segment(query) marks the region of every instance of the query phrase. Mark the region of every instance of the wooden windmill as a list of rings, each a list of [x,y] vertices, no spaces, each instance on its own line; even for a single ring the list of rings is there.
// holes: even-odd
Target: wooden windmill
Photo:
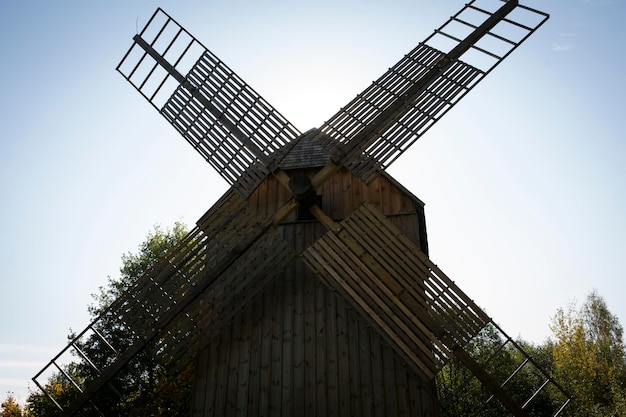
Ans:
[[[117,380],[140,354],[149,354],[172,374],[195,362],[193,415],[306,415],[312,410],[318,415],[439,415],[431,380],[453,358],[460,359],[509,412],[516,416],[533,415],[533,402],[544,389],[563,391],[507,336],[505,342],[519,351],[520,366],[504,379],[495,376],[465,349],[469,342],[493,321],[428,258],[423,204],[384,170],[494,68],[547,20],[548,15],[510,0],[473,0],[323,125],[302,134],[170,16],[159,8],[133,42],[117,69],[232,186],[199,221],[183,242],[161,259],[82,332],[33,379],[66,416],[88,407],[105,416],[110,404],[98,402],[101,391],[118,391]],[[76,389],[75,398],[66,406],[37,381],[51,370],[61,372]],[[519,371],[530,368],[539,376],[537,386],[529,393],[509,392],[510,382]],[[65,371],[60,360],[70,352],[94,370],[79,378]],[[103,336],[103,327],[113,325],[126,334],[121,346]],[[90,342],[106,347],[107,356],[90,357]],[[558,415],[569,401],[563,395],[563,403],[555,406],[550,415]]]

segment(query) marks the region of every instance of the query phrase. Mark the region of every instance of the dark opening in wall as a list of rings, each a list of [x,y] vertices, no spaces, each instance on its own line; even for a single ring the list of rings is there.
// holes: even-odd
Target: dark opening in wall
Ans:
[[[298,206],[297,211],[296,220],[299,221],[305,221],[314,220],[315,216],[311,213],[308,207]],[[322,195],[317,195],[316,198],[317,202],[316,204],[321,207],[322,205]]]

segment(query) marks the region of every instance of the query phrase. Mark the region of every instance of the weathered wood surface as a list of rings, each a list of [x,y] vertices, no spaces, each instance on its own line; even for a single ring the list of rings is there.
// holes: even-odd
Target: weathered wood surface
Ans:
[[[242,416],[273,415],[326,416],[372,416],[387,415],[434,416],[434,396],[431,383],[425,373],[407,365],[407,361],[392,348],[390,343],[339,294],[317,278],[302,261],[296,261],[255,300],[246,303],[239,313],[233,316],[218,334],[207,341],[208,346],[199,354],[193,416],[235,415]],[[422,203],[384,175],[367,185],[344,169],[337,172],[317,191],[322,197],[322,208],[334,221],[341,221],[364,203],[370,202],[383,211],[395,225],[404,231],[415,247],[426,242]],[[278,229],[283,239],[290,244],[296,253],[301,253],[326,233],[325,227],[317,221],[298,221],[294,212]],[[260,216],[270,215],[292,198],[276,178],[268,177],[247,200],[248,208]],[[207,217],[201,224],[208,228],[211,221]],[[313,176],[315,170],[303,171]],[[239,204],[224,202],[236,208]]]
[[[271,170],[270,166],[279,161],[294,139],[300,136],[300,132],[228,67],[162,10],[158,9],[142,32],[133,38],[133,44],[116,69],[145,97],[227,182],[245,196],[254,190]]]
[[[199,416],[379,416],[384,415],[433,416],[434,402],[433,387],[422,375],[413,371],[379,334],[358,313],[307,270],[301,262],[297,262],[290,271],[270,285],[260,298],[251,303],[220,332],[199,357],[192,416]]]
[[[426,230],[423,209],[423,203],[399,186],[386,176],[381,176],[368,185],[345,169],[336,173],[317,190],[317,194],[322,197],[322,210],[335,221],[341,221],[364,203],[371,203],[379,210],[416,245],[427,254]],[[268,177],[248,199],[248,204],[251,210],[258,212],[259,216],[271,215],[290,200],[291,196],[286,188],[280,185],[276,178]],[[286,218],[285,225],[297,223],[295,212]],[[314,170],[303,171],[310,175],[315,174]]]
[[[431,377],[453,356],[453,350],[458,346],[463,347],[490,321],[489,317],[424,255],[372,205],[364,205],[341,223],[342,228],[338,233],[328,232],[304,253],[304,260],[311,269],[330,286],[344,295],[364,317],[380,330],[404,358],[413,366]]]

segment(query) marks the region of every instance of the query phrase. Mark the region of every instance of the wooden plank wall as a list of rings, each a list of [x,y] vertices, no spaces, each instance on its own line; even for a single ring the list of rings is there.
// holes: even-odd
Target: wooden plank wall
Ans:
[[[412,416],[429,417],[436,416],[433,384],[404,362],[385,341],[346,301],[315,277],[301,261],[297,260],[291,267],[226,325],[198,356],[196,383],[192,415],[196,417],[215,416]],[[348,172],[336,173],[319,191],[324,211],[336,220],[342,220],[363,203],[370,202],[376,206],[419,247],[422,216],[415,200],[403,192],[385,177],[381,177],[368,186]],[[316,221],[297,222],[294,212],[278,230],[299,254],[327,231]],[[261,215],[270,214],[290,199],[287,192],[274,178],[270,178],[248,198],[248,205]]]
[[[396,186],[384,176],[377,177],[369,186],[346,170],[341,170],[324,183],[318,194],[322,196],[322,209],[336,221],[341,221],[364,203],[371,203],[379,210],[414,243],[427,254],[427,245],[424,237],[420,238],[420,233],[425,237],[425,230],[423,208],[420,202],[416,200]],[[260,216],[272,214],[290,199],[290,193],[273,177],[269,177],[248,199],[249,206],[258,212]],[[296,213],[292,213],[286,220],[286,225],[296,221]],[[311,177],[316,171],[305,171]]]
[[[299,261],[291,271],[265,291],[260,299],[248,306],[238,318],[225,327],[198,359],[196,389],[192,416],[433,416],[432,385],[408,367],[372,328],[344,301],[308,272]]]

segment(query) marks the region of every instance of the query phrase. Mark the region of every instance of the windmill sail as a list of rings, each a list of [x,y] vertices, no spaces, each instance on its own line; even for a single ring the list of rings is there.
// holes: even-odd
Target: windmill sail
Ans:
[[[364,205],[343,221],[337,232],[330,231],[307,249],[302,256],[305,262],[318,277],[345,297],[363,317],[383,334],[391,346],[417,371],[432,379],[452,358],[458,358],[491,393],[487,403],[494,397],[516,417],[526,417],[539,396],[549,391],[558,399],[550,408],[550,416],[558,416],[569,402],[569,397],[561,387],[535,363],[523,349],[509,337],[448,277],[372,205]],[[500,378],[487,364],[488,360],[480,363],[464,348],[488,325],[497,329],[504,335],[505,344],[491,353],[492,358],[501,353],[505,345],[510,345],[515,352],[512,356],[520,359],[515,371]],[[514,388],[511,382],[522,371],[536,375],[537,384],[524,391]]]
[[[89,403],[94,410],[112,408],[111,401],[97,397],[98,393],[110,386],[116,392],[127,372],[132,372],[134,359],[143,351],[148,351],[152,359],[171,371],[182,369],[214,334],[248,302],[258,294],[296,258],[292,247],[271,228],[271,221],[264,221],[248,211],[240,197],[231,190],[199,220],[198,224],[178,246],[161,258],[118,298],[93,322],[73,339],[33,380],[65,415],[72,415]],[[59,393],[45,389],[39,381],[50,369],[62,371],[66,380],[75,387],[74,397],[69,405],[61,403],[68,397],[66,392],[63,399],[54,397]],[[64,372],[63,364],[59,359],[67,354],[80,358],[81,374],[74,376]],[[105,337],[110,331],[117,335],[110,338]]]
[[[512,0],[506,2],[473,0],[347,105],[323,124],[320,130],[327,135],[317,136],[317,142],[368,184],[375,178],[446,113],[480,81],[548,19],[547,14],[518,4]]]
[[[158,261],[43,369],[33,380],[66,416],[74,414],[89,404],[94,412],[114,410],[117,402],[103,392],[125,399],[124,380],[144,354],[171,372],[180,371],[234,317],[289,267],[299,262],[296,253],[327,287],[343,297],[411,369],[420,380],[430,380],[452,360],[460,359],[514,416],[525,417],[543,389],[555,389],[566,399],[551,415],[557,416],[569,400],[558,385],[539,369],[540,383],[527,397],[509,392],[510,382],[533,361],[507,335],[505,343],[513,345],[523,359],[513,373],[501,381],[465,349],[487,327],[496,324],[374,206],[356,204],[338,218],[325,213],[316,203],[298,199],[286,170],[299,170],[304,190],[315,193],[325,181],[336,193],[334,203],[349,206],[353,197],[375,204],[384,194],[359,188],[368,187],[351,174],[370,182],[546,20],[548,15],[519,5],[516,0],[474,0],[320,128],[303,135],[198,41],[159,8],[116,68],[185,138],[233,187],[202,217],[184,241]],[[302,202],[329,232],[321,237],[323,227],[299,228],[298,220],[288,234],[286,218]],[[74,399],[56,398],[38,380],[59,373],[74,390]],[[69,355],[74,362],[79,358],[79,376],[61,360]],[[301,163],[299,155],[288,155],[291,150],[316,158],[316,164]],[[354,190],[340,178],[344,174],[358,183]],[[312,315],[318,301],[306,299]],[[281,387],[278,371],[270,384]],[[392,193],[382,205],[394,206]],[[315,378],[329,378],[321,367]],[[264,396],[261,387],[251,395]]]
[[[204,46],[161,9],[157,10],[141,33],[135,36],[133,44],[116,69],[159,111],[224,179],[244,196],[248,196],[268,174],[273,170],[283,154],[277,152],[301,134],[286,119]]]

